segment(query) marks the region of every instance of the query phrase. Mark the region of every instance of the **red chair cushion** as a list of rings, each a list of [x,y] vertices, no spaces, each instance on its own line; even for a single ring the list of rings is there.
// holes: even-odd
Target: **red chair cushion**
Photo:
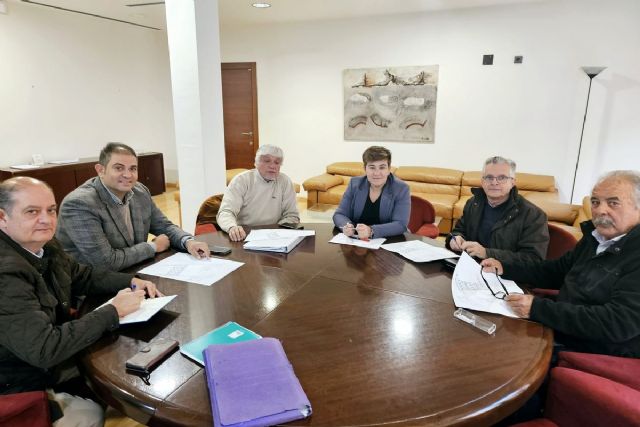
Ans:
[[[194,235],[199,235],[207,233],[213,233],[218,232],[213,224],[207,223],[209,224],[204,224],[196,225]]]
[[[419,197],[411,195],[411,208],[408,226],[409,230],[413,233],[420,234],[418,231],[424,225],[433,224],[435,220],[435,210],[430,202]],[[432,231],[424,230],[427,232],[432,233]],[[434,237],[435,237],[439,234],[436,233]],[[427,234],[422,234],[423,235],[427,236]]]
[[[544,416],[562,427],[581,427],[585,426],[600,427],[628,427],[640,425],[640,392],[634,389],[610,380],[584,372],[562,367],[552,368]]]
[[[47,395],[44,391],[29,392],[6,395],[0,395],[0,425],[4,426],[21,427],[43,427],[51,425],[49,411],[49,405]]]
[[[584,353],[572,352],[560,352],[558,358],[558,365],[564,367],[578,370],[600,376],[625,385],[640,391],[640,359],[619,357],[606,355]]]
[[[417,235],[425,236],[431,238],[436,238],[439,234],[439,228],[434,224],[424,224],[413,234],[419,234]]]
[[[548,229],[550,238],[547,252],[546,259],[551,260],[559,258],[567,252],[574,249],[577,243],[575,236],[558,226],[548,223]]]

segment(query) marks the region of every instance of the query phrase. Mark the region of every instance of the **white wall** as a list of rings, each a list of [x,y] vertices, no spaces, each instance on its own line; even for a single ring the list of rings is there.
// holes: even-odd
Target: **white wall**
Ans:
[[[285,151],[285,170],[296,183],[323,172],[327,164],[336,161],[358,161],[363,150],[374,143],[344,141],[342,130],[343,104],[341,73],[346,68],[440,64],[435,144],[383,143],[392,150],[395,165],[422,165],[478,170],[486,157],[496,154],[512,157],[518,164],[520,171],[555,175],[563,202],[569,197],[589,80],[579,67],[585,65],[602,65],[610,67],[594,80],[575,200],[587,194],[596,176],[606,170],[617,168],[640,169],[637,140],[640,135],[640,24],[640,3],[635,0],[553,0],[541,3],[353,20],[237,28],[222,26],[222,57],[225,62],[257,61],[260,142],[280,145]],[[482,54],[495,54],[494,66],[481,66]],[[513,65],[513,55],[524,55],[523,65]]]
[[[23,3],[10,2],[8,15],[0,15],[0,142],[2,149],[2,166],[30,162],[32,153],[40,153],[48,160],[96,156],[107,141],[122,141],[142,151],[159,151],[165,153],[165,168],[175,173],[176,161],[166,32],[158,31]]]

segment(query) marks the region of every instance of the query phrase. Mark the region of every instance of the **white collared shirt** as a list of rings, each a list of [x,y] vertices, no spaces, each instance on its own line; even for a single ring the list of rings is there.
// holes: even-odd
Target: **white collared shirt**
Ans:
[[[598,246],[596,250],[596,254],[599,254],[604,251],[611,246],[616,242],[626,235],[626,233],[615,237],[608,240],[604,237],[595,229],[592,231],[592,235],[598,243]]]

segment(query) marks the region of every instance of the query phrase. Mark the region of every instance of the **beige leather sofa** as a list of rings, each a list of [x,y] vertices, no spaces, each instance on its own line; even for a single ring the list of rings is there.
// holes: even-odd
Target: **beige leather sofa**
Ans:
[[[455,221],[461,216],[464,205],[471,195],[471,187],[480,185],[481,171],[464,172],[460,170],[419,166],[401,166],[392,169],[396,176],[406,182],[410,186],[411,194],[428,200],[434,207],[437,216],[441,218],[439,228],[441,235],[450,232]],[[359,162],[337,162],[327,166],[326,173],[306,180],[303,184],[303,188],[308,192],[307,204],[310,208],[318,204],[338,205],[349,181],[354,176],[360,176],[364,174],[363,164]],[[518,173],[516,177],[519,192],[536,204],[544,202],[552,203],[558,201],[558,195],[553,176]]]
[[[441,217],[438,227],[441,233],[447,233],[451,231],[453,220],[453,207],[460,196],[460,184],[462,175],[462,171],[452,169],[414,166],[402,166],[397,169],[395,175],[407,183],[410,188],[411,194],[422,198],[429,201],[434,207],[436,216]]]
[[[592,219],[590,197],[585,195],[581,205],[575,205],[555,202],[543,201],[536,204],[548,215],[548,221],[568,231],[579,240],[583,236],[580,228],[580,224],[585,221]]]

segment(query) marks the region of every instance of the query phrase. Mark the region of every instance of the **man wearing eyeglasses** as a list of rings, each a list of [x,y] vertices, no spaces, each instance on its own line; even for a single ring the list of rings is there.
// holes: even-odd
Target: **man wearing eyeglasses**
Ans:
[[[482,188],[472,188],[473,196],[466,203],[461,217],[446,240],[447,247],[458,252],[464,251],[477,259],[495,258],[501,261],[518,262],[543,260],[546,255],[549,238],[546,214],[539,208],[518,194],[515,184],[515,161],[498,156],[486,159],[482,173]]]
[[[575,248],[558,259],[526,264],[485,259],[481,263],[485,271],[493,272],[522,283],[527,283],[539,287],[560,290],[556,300],[525,295],[508,294],[504,299],[520,317],[532,319],[554,329],[556,342],[560,343],[572,350],[640,358],[640,171],[613,171],[601,178],[592,190],[591,201],[592,220],[581,223],[583,237]]]

